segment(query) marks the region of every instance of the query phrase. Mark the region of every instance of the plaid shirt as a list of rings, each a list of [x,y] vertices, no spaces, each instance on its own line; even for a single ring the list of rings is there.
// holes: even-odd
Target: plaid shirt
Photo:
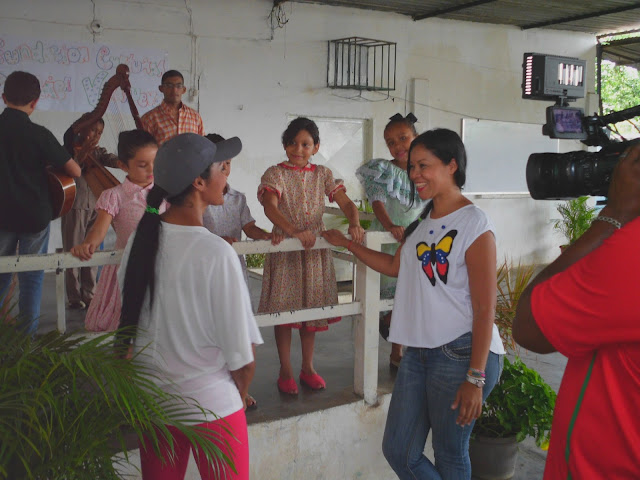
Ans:
[[[144,130],[152,134],[159,145],[180,134],[190,132],[204,135],[203,122],[198,112],[182,103],[179,112],[179,121],[176,125],[176,117],[171,111],[168,105],[163,101],[161,104],[143,115],[141,119]]]

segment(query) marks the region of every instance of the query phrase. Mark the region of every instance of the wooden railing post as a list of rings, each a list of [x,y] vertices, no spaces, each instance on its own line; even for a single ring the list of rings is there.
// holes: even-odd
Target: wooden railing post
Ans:
[[[357,281],[356,294],[356,301],[361,304],[362,313],[355,316],[355,330],[354,347],[355,351],[354,374],[354,389],[356,394],[363,396],[366,403],[372,405],[377,403],[378,369],[378,353],[379,343],[378,334],[379,296],[380,274],[366,266],[358,260],[356,270]],[[365,246],[371,249],[380,251],[381,243],[380,234],[368,233],[365,238]]]

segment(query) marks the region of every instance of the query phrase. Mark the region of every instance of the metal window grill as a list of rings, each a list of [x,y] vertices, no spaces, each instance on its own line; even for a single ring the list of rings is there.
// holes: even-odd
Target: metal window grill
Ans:
[[[390,91],[395,90],[396,71],[396,43],[359,37],[350,37],[328,41],[327,87],[331,88],[367,90],[372,91]]]

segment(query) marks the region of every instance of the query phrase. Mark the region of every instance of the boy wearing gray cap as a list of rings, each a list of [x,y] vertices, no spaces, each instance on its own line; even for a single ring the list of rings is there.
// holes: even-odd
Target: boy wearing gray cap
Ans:
[[[121,327],[133,326],[136,331],[134,347],[140,361],[160,372],[153,381],[168,391],[195,400],[206,412],[215,412],[219,419],[193,407],[193,422],[216,432],[211,441],[233,460],[237,474],[225,463],[210,465],[204,454],[194,454],[202,479],[223,477],[243,480],[249,478],[249,454],[244,400],[255,371],[252,344],[263,343],[253,315],[248,291],[236,253],[226,241],[208,231],[203,225],[203,213],[208,206],[222,204],[225,184],[224,161],[236,156],[242,148],[240,140],[235,137],[216,144],[197,134],[185,133],[171,139],[158,150],[154,166],[154,187],[148,194],[146,212],[124,251],[119,277],[123,298]],[[164,462],[149,448],[140,447],[143,479],[183,479],[191,447],[187,439],[168,426],[173,435],[176,462],[166,461],[171,454],[168,447]],[[172,205],[160,216],[158,207],[164,198]]]

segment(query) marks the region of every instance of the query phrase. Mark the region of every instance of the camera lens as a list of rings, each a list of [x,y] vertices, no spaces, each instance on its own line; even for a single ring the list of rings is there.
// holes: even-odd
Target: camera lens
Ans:
[[[526,169],[527,186],[533,199],[563,199],[579,197],[583,195],[606,196],[612,173],[620,153],[626,148],[625,142],[609,146],[598,152],[577,151],[562,154],[550,153],[538,153],[530,155]]]

